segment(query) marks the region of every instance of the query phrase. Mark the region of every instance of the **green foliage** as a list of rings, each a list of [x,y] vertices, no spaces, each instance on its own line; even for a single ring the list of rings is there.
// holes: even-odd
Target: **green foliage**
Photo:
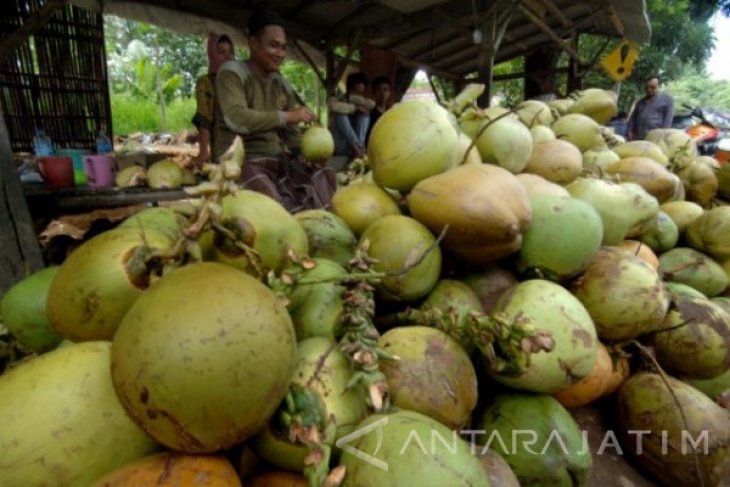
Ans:
[[[115,135],[125,135],[136,132],[157,132],[161,130],[162,124],[160,108],[155,102],[148,99],[141,99],[133,97],[128,94],[122,94],[112,93],[111,99],[112,113],[112,121]],[[196,108],[195,98],[179,98],[172,101],[167,107],[168,131],[177,132],[181,130],[191,128],[191,120]]]
[[[206,40],[201,36],[195,36],[180,34],[155,26],[109,15],[105,15],[104,22],[107,56],[110,68],[110,76],[113,88],[120,78],[128,76],[129,68],[126,64],[130,61],[130,45],[134,42],[138,45],[143,46],[143,53],[148,57],[160,60],[161,66],[169,66],[180,78],[179,92],[181,96],[192,96],[197,77],[207,72]]]
[[[683,75],[676,80],[668,83],[665,87],[665,91],[671,94],[675,99],[675,112],[684,112],[689,111],[681,106],[684,104],[694,106],[711,107],[730,111],[730,81],[722,80],[712,80],[703,72],[692,69],[688,69]]]

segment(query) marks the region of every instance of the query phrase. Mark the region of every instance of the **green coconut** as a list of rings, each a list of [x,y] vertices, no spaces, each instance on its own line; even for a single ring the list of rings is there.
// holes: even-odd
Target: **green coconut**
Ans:
[[[638,185],[617,184],[595,179],[580,178],[566,187],[572,197],[579,199],[588,203],[596,209],[601,217],[603,225],[603,245],[617,245],[627,238],[631,230],[647,222],[652,222],[658,213],[658,202]]]
[[[534,144],[541,142],[544,142],[552,140],[556,140],[556,136],[552,130],[549,126],[541,125],[534,125],[530,130],[532,138]]]
[[[621,444],[634,455],[635,460],[664,485],[679,486],[700,485],[696,462],[698,460],[704,485],[722,485],[730,476],[730,415],[699,391],[679,380],[669,377],[665,378],[656,373],[640,372],[630,377],[622,386],[618,394],[618,415]],[[696,447],[698,455],[692,454]]]
[[[600,126],[591,118],[585,115],[576,113],[572,113],[563,116],[556,120],[551,127],[558,139],[565,140],[573,144],[582,152],[595,148],[601,148],[606,146],[605,142],[600,132]]]
[[[674,222],[677,227],[679,234],[684,234],[686,229],[691,223],[702,215],[704,211],[701,206],[695,203],[687,201],[670,201],[661,205],[661,211],[667,214]]]
[[[306,255],[309,251],[307,234],[297,220],[279,203],[265,194],[249,190],[240,190],[234,195],[225,196],[222,200],[221,224],[238,236],[235,241],[223,234],[217,233],[215,239],[214,260],[256,275],[260,271],[274,270],[279,271],[290,264],[289,252],[293,252],[299,256]],[[257,257],[253,258],[251,252],[239,247],[236,242],[241,242],[256,252]]]
[[[578,92],[572,95],[575,99],[568,109],[568,113],[577,113],[589,116],[599,124],[604,124],[610,121],[618,112],[618,95],[613,91],[594,88],[590,88]]]
[[[646,140],[633,140],[635,141],[626,142],[613,147],[612,150],[622,159],[634,157],[640,157],[649,158],[657,162],[666,167],[670,161],[667,156],[657,144]]]
[[[264,285],[246,273],[218,263],[199,263],[186,266],[167,274],[141,296],[125,316],[113,340],[111,368],[113,382],[119,398],[130,417],[157,441],[169,448],[190,453],[206,453],[228,448],[251,437],[265,425],[287,392],[296,363],[296,335],[290,318],[282,301]]]
[[[122,319],[137,299],[149,285],[157,270],[154,262],[147,261],[152,253],[169,251],[173,243],[167,235],[152,229],[141,230],[130,228],[119,228],[102,233],[83,243],[63,263],[53,279],[48,294],[46,312],[51,324],[61,335],[74,341],[89,340],[111,340]]]
[[[726,206],[720,206],[706,211],[689,225],[686,230],[686,238],[688,245],[695,249],[708,254],[719,261],[724,261],[730,258],[730,207]]]
[[[551,182],[539,175],[527,173],[523,173],[516,175],[516,177],[524,187],[530,197],[537,196],[545,196],[570,197],[570,193],[561,185]]]
[[[664,153],[669,158],[669,162],[673,169],[681,170],[689,165],[697,156],[697,149],[696,144],[688,134],[683,130],[671,128],[650,130],[646,135],[645,140],[655,143]]]
[[[664,285],[666,289],[671,295],[676,296],[683,296],[696,298],[701,299],[709,299],[704,294],[689,285],[677,282],[669,281],[665,281]]]
[[[121,188],[126,188],[140,186],[144,186],[147,180],[147,175],[146,171],[143,167],[134,165],[123,169],[115,174],[115,185]]]
[[[368,161],[372,170],[375,182],[379,185],[398,190],[409,190],[421,180],[445,171],[451,167],[452,158],[458,139],[458,126],[452,115],[445,109],[432,100],[412,100],[395,105],[381,116],[373,127],[368,144]]]
[[[362,183],[342,187],[337,190],[332,200],[333,212],[342,218],[356,235],[361,235],[367,227],[379,219],[388,215],[399,215],[401,211],[395,201],[380,187],[372,183]]]
[[[613,341],[630,340],[660,327],[664,320],[670,304],[670,297],[657,273],[649,264],[625,249],[614,247],[603,247],[588,268],[574,285],[572,289],[577,298],[585,307],[595,323],[598,335],[602,340]]]
[[[41,353],[54,348],[64,339],[53,327],[46,314],[46,306],[50,285],[59,269],[56,265],[34,273],[16,283],[8,289],[0,302],[0,316],[2,316],[2,322],[10,333],[25,347],[34,352]]]
[[[570,107],[575,101],[572,99],[556,99],[548,102],[548,106],[552,109],[553,113],[559,115],[557,116],[562,116],[567,114]]]
[[[593,464],[590,450],[586,448],[580,428],[569,412],[554,398],[548,395],[536,395],[517,393],[503,393],[498,395],[493,403],[487,408],[478,421],[477,427],[490,448],[499,454],[505,459],[523,487],[534,486],[576,487],[588,484]]]
[[[19,365],[0,377],[0,414],[3,419],[3,427],[0,436],[0,469],[3,487],[55,486],[74,487],[86,487],[98,478],[115,469],[155,451],[158,446],[130,420],[115,394],[109,369],[111,344],[107,342],[86,342],[57,349]]]
[[[674,296],[672,306],[659,332],[651,336],[651,340],[658,361],[666,370],[678,376],[702,379],[712,379],[730,370],[730,315],[724,309],[704,298],[695,298],[683,296]]]
[[[632,213],[634,223],[629,229],[626,237],[631,238],[639,236],[648,230],[652,226],[659,211],[659,203],[657,199],[649,193],[639,184],[628,182],[622,182],[620,185],[632,200],[633,204]],[[681,187],[681,183],[677,186]]]
[[[705,208],[708,207],[715,197],[718,190],[718,181],[713,168],[698,161],[694,161],[677,173],[684,186],[686,191],[686,199],[694,202]]]
[[[722,167],[718,161],[718,160],[711,156],[699,156],[695,158],[696,162],[703,164],[714,170],[718,170]]]
[[[169,159],[165,159],[152,164],[147,171],[147,180],[149,188],[158,189],[172,189],[179,188],[182,184],[183,175],[182,170],[178,164]]]
[[[477,147],[483,162],[497,165],[506,169],[514,174],[521,172],[525,167],[532,152],[532,137],[528,128],[517,120],[510,118],[505,118],[490,122],[484,122],[491,124],[485,129],[480,131],[477,140]]]
[[[527,280],[513,287],[503,294],[496,306],[495,312],[503,312],[508,320],[527,319],[533,328],[550,332],[556,346],[550,353],[538,353],[531,356],[530,364],[524,374],[517,376],[510,376],[491,373],[492,377],[501,383],[514,388],[536,392],[551,393],[568,387],[590,373],[597,358],[598,342],[595,328],[590,316],[582,304],[564,288],[552,282],[543,280]]]
[[[180,237],[185,220],[181,215],[169,208],[163,207],[156,207],[152,208],[146,208],[124,220],[119,226],[121,228],[128,228],[137,229],[143,231],[148,228],[160,231],[175,240]]]
[[[726,297],[723,296],[719,297],[715,297],[710,299],[713,303],[719,306],[723,309],[728,313],[730,313],[730,297]],[[729,277],[730,279],[730,275],[729,273]]]
[[[343,310],[342,293],[345,288],[334,279],[344,279],[347,273],[339,264],[325,259],[316,258],[316,267],[304,271],[297,279],[293,288],[288,294],[289,302],[287,307],[295,328],[298,341],[313,337],[324,337],[334,340],[341,337],[341,317]],[[315,282],[310,285],[306,282]]]
[[[665,279],[686,284],[698,290],[708,297],[713,297],[721,294],[729,286],[728,277],[721,266],[709,256],[690,248],[679,247],[666,252],[659,256],[660,268],[664,275]]]
[[[441,270],[441,252],[434,236],[424,225],[409,217],[398,215],[391,215],[380,219],[368,227],[361,237],[360,245],[368,241],[368,255],[376,260],[374,267],[376,271],[391,274],[375,284],[380,296],[387,300],[396,301],[412,301],[427,295],[437,283]]]
[[[603,225],[600,215],[591,205],[578,199],[552,196],[534,196],[530,199],[532,210],[532,220],[528,229],[524,232],[522,246],[519,252],[517,265],[520,272],[527,273],[551,280],[560,281],[576,276],[587,268],[600,248],[603,237]]]
[[[581,152],[572,144],[563,140],[555,140],[534,144],[532,154],[525,167],[524,171],[528,173],[538,174],[547,180],[561,185],[568,184],[577,178],[581,173],[583,166],[583,161]]]
[[[469,285],[459,281],[448,279],[441,279],[420,306],[422,310],[438,310],[448,315],[456,313],[458,317],[457,328],[461,329],[466,326],[467,321],[467,317],[474,313],[484,313],[483,307],[479,298]],[[466,351],[470,353],[474,350],[474,346],[471,340],[465,337],[459,336],[458,332],[451,337],[456,339]]]
[[[683,378],[683,380],[705,394],[713,400],[730,391],[730,369],[724,373],[716,377],[709,379],[699,379]]]
[[[322,258],[330,260],[344,266],[353,258],[357,239],[345,220],[327,210],[316,209],[300,212],[294,215],[307,234],[309,249],[309,255],[314,258]]]
[[[582,153],[583,164],[583,168],[590,173],[600,176],[606,173],[608,167],[615,162],[619,161],[620,157],[613,150],[606,148],[597,148],[593,149],[590,149]]]
[[[442,241],[443,246],[460,259],[467,262],[482,264],[499,259],[517,251],[521,244],[521,234],[529,223],[531,212],[526,191],[517,178],[505,169],[489,164],[460,166],[450,171],[421,181],[408,196],[408,204],[413,217],[424,224],[435,234],[440,234],[448,224],[448,229]]]
[[[653,224],[649,229],[639,236],[639,240],[650,247],[656,253],[668,251],[676,246],[679,238],[679,230],[673,220],[664,212],[660,210]]]
[[[402,326],[391,329],[379,338],[378,345],[396,359],[381,358],[380,369],[386,378],[391,402],[395,407],[424,414],[453,429],[463,427],[469,419],[477,401],[477,376],[468,354],[456,341],[438,329],[422,326]]]
[[[553,121],[553,117],[550,108],[546,103],[536,100],[525,100],[517,106],[515,113],[521,122],[529,128],[531,128],[540,125],[549,127]]]
[[[491,487],[488,478],[484,473],[479,460],[471,451],[470,445],[447,427],[425,415],[410,411],[402,410],[387,415],[375,414],[368,417],[356,429],[363,433],[343,445],[344,450],[339,463],[347,469],[342,487],[376,486],[381,487],[401,487],[405,485],[428,487],[444,486],[455,487]]]
[[[505,108],[498,106],[493,106],[485,109],[466,109],[459,119],[459,124],[463,132],[472,139],[476,138],[480,130],[485,126],[487,122],[502,117],[517,120],[517,116]]]
[[[654,196],[661,203],[670,200],[674,193],[678,184],[681,184],[678,178],[659,163],[651,159],[644,157],[633,157],[622,159],[610,165],[607,169],[607,174],[615,176],[622,182],[632,182],[640,185],[650,194]]]
[[[324,165],[333,155],[335,146],[333,136],[327,128],[319,126],[311,126],[302,133],[300,141],[300,150],[303,157],[308,161],[316,165]]]

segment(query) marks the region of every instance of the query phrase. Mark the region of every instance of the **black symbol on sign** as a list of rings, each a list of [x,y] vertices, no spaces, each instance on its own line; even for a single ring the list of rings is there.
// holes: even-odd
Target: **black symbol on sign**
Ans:
[[[628,44],[623,44],[620,51],[621,62],[621,66],[617,69],[617,73],[622,75],[625,71],[625,67],[624,69],[623,65],[629,53],[630,48]]]

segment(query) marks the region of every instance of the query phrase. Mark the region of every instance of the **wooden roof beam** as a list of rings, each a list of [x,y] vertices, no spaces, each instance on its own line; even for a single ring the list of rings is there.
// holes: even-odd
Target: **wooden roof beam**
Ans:
[[[548,10],[551,15],[559,21],[563,28],[568,29],[572,29],[572,24],[571,22],[556,5],[553,0],[540,0],[539,2],[535,0],[524,0],[523,3],[529,7],[534,12],[539,12],[544,15]]]
[[[607,0],[608,6],[608,12],[612,23],[617,32],[623,37],[625,37],[625,27],[623,22],[618,14],[614,4]]]
[[[333,38],[347,37],[351,31],[362,28],[362,36],[365,40],[373,38],[392,36],[395,31],[401,34],[408,34],[416,30],[420,30],[444,24],[442,9],[448,9],[453,15],[458,17],[471,14],[472,10],[471,3],[460,0],[454,0],[446,4],[437,5],[412,14],[397,14],[394,19],[375,24],[369,23],[345,23],[334,29],[332,34]]]
[[[553,31],[554,30],[525,5],[524,0],[520,1],[519,8],[523,15],[555,42],[560,47],[579,63],[581,62],[579,54],[573,47],[557,34]]]

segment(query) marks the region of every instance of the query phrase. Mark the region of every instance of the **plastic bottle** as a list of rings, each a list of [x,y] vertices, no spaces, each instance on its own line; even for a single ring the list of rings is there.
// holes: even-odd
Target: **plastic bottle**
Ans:
[[[100,131],[99,129],[98,135],[96,139],[96,150],[97,154],[108,154],[112,152],[113,148],[112,143],[110,139],[106,134],[104,126],[103,125]]]
[[[37,127],[35,131],[35,135],[33,139],[33,144],[34,152],[37,157],[51,156],[54,154],[54,150],[52,141],[43,128]]]

